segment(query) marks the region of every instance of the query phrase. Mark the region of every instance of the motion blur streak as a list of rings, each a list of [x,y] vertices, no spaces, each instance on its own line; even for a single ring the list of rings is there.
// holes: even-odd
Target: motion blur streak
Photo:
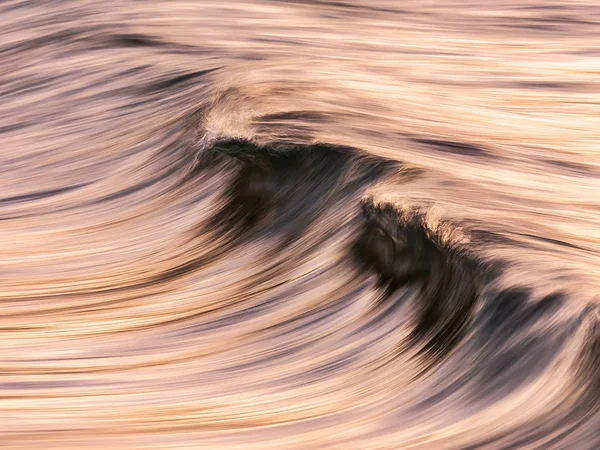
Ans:
[[[380,0],[312,1],[74,0],[14,1],[0,1],[0,442],[2,449],[224,449],[228,450],[309,449],[584,449],[600,449],[600,149],[600,5],[594,0]]]

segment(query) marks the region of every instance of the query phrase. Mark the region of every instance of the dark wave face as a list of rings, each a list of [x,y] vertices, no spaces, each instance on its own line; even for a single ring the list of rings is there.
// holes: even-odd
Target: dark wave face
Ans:
[[[355,450],[600,449],[600,182],[599,9],[593,1],[472,2],[468,1],[216,1],[98,1],[0,1],[0,447],[10,449],[332,449]]]

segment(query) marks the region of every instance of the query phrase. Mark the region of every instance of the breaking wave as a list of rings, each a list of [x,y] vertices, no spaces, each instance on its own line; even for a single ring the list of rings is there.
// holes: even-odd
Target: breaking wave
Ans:
[[[0,434],[6,448],[215,449],[600,449],[600,315],[597,308],[600,201],[600,161],[597,154],[598,104],[591,101],[599,55],[589,48],[597,14],[592,2],[533,2],[527,8],[505,1],[496,9],[464,1],[436,5],[425,2],[298,2],[258,0],[227,5],[223,2],[3,2],[0,6],[0,137],[1,197]]]

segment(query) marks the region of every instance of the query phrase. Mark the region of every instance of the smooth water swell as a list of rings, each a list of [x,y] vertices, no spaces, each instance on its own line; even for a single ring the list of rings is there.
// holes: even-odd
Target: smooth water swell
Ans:
[[[0,438],[6,449],[106,449],[598,449],[600,445],[600,317],[598,312],[600,231],[600,98],[599,7],[592,1],[471,2],[467,1],[258,1],[248,2],[162,1],[81,1],[3,2],[0,6],[0,392]]]

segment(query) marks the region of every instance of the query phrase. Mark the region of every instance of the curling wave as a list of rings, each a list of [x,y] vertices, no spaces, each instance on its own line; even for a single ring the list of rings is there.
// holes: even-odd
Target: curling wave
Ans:
[[[597,156],[598,102],[588,100],[594,94],[593,3],[533,1],[528,7],[505,0],[495,7],[458,2],[372,2],[179,2],[3,2],[0,6],[0,240],[0,443],[10,449],[436,449],[600,449],[600,351],[599,277],[600,161]]]

